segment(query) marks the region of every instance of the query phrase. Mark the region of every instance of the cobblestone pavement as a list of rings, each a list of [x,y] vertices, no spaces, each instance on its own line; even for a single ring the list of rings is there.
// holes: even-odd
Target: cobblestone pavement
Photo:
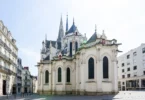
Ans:
[[[125,93],[127,92],[121,92],[123,93],[119,93],[116,95],[112,95],[96,96],[71,96],[73,95],[68,96],[64,95],[66,96],[49,96],[39,95],[35,94],[26,96],[25,97],[21,97],[21,95],[19,95],[15,98],[14,96],[9,96],[9,99],[7,99],[7,97],[6,96],[0,97],[0,100],[141,100],[145,100],[145,95],[140,95],[142,94],[139,92],[134,92],[136,93],[129,92]],[[143,93],[144,94],[145,94],[145,92]]]

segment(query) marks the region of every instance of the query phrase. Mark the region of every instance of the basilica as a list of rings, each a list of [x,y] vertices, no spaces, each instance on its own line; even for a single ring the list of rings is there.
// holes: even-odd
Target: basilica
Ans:
[[[117,43],[117,39],[107,39],[107,37],[104,32],[102,30],[102,34],[98,34],[96,30],[96,28],[92,36],[88,39],[87,40],[86,34],[81,34],[76,25],[74,19],[70,28],[68,26],[68,17],[67,15],[66,22],[66,27],[64,31],[62,18],[61,16],[58,34],[58,38],[54,41],[55,40],[47,40],[47,36],[43,42],[42,40],[42,48],[40,54],[41,55],[40,62],[37,63],[38,71],[38,93],[40,94],[51,95],[65,95],[69,94],[78,95],[93,95],[110,94],[117,93],[118,91],[117,70],[117,53],[120,52],[117,47],[122,44],[121,43]]]

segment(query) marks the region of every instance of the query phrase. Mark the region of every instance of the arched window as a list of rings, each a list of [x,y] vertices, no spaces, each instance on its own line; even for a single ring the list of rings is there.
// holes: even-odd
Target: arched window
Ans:
[[[48,83],[49,81],[49,73],[47,69],[45,72],[45,83]]]
[[[58,71],[58,82],[61,82],[61,68],[59,66]]]
[[[67,78],[66,77],[67,80],[65,81],[70,82],[70,68],[67,68],[67,72],[66,70],[67,74],[66,72]]]
[[[78,42],[75,42],[75,51],[79,50],[78,49]]]
[[[94,59],[92,58],[90,58],[88,62],[88,78],[90,79],[94,79]]]
[[[49,81],[49,73],[47,69],[45,72],[45,83],[48,83]]]
[[[72,56],[72,42],[70,42],[70,56]]]
[[[108,71],[108,58],[105,56],[103,59],[103,78],[109,78]]]

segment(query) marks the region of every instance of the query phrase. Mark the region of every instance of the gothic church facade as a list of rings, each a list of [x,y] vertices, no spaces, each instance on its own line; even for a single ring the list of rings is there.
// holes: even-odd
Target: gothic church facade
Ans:
[[[68,18],[67,16],[66,25],[66,29],[64,33],[62,17],[61,19],[59,28],[59,32],[57,40],[55,41],[45,39],[42,43],[42,47],[40,55],[41,55],[41,60],[37,63],[38,71],[38,93],[41,94],[67,94],[86,95],[109,94],[116,93],[118,92],[117,71],[117,53],[119,52],[118,48],[119,42],[118,44],[116,39],[108,40],[104,32],[100,35],[96,32],[96,28],[94,34],[87,41],[86,35],[81,34],[75,24],[74,19],[72,25],[69,30],[68,27]]]

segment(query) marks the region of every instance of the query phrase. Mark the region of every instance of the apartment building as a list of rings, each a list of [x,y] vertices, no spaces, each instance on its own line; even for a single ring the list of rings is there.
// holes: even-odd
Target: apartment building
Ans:
[[[32,78],[30,71],[29,72],[29,67],[24,67],[22,71],[22,89],[24,93],[28,93],[32,92],[32,79],[31,76]]]
[[[20,94],[21,93],[22,83],[22,70],[23,68],[22,63],[22,59],[20,58],[18,58],[17,63],[18,64],[17,69],[17,75],[16,84],[17,84],[16,88],[17,94]]]
[[[13,38],[11,33],[0,19],[0,95],[6,95],[8,93],[14,92],[16,91],[15,78],[16,74],[17,60],[17,55],[18,49],[16,45],[16,40]]]
[[[118,84],[119,90],[138,90],[145,89],[145,43],[143,44],[142,44],[138,47],[134,49],[132,49],[128,52],[118,57]]]

